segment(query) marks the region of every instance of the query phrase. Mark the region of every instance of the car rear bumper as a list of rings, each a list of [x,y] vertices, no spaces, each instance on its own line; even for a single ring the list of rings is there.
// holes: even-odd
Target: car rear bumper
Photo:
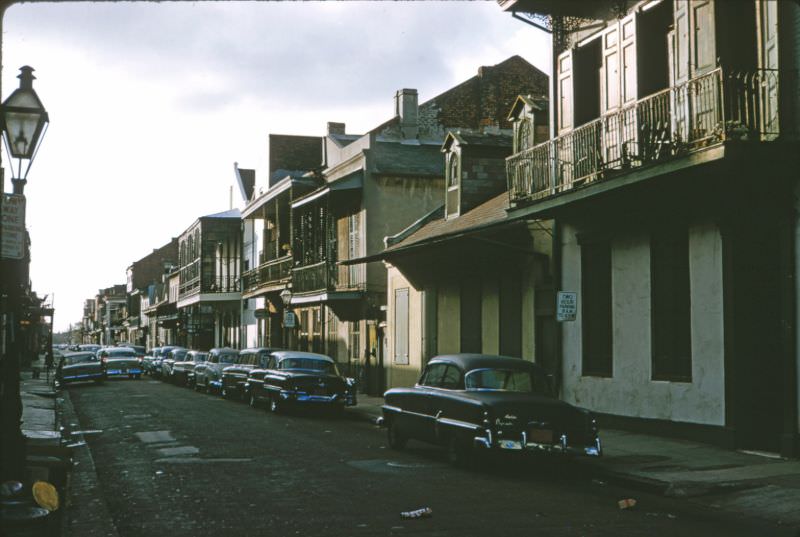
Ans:
[[[545,443],[528,441],[524,432],[519,440],[505,439],[494,439],[490,431],[487,430],[485,435],[479,435],[474,437],[474,445],[479,448],[502,451],[517,451],[534,452],[557,453],[580,456],[597,457],[602,456],[602,445],[599,437],[595,438],[594,443],[590,445],[570,445],[566,434],[561,435],[557,442],[549,443]]]
[[[107,369],[106,374],[108,377],[113,376],[134,375],[142,373],[142,369],[138,367],[132,368],[120,367],[118,368],[111,368]]]
[[[309,394],[305,392],[300,392],[285,390],[281,390],[279,395],[282,400],[288,402],[292,402],[314,404],[323,404],[334,405],[353,406],[356,404],[355,397],[349,394],[317,395]]]

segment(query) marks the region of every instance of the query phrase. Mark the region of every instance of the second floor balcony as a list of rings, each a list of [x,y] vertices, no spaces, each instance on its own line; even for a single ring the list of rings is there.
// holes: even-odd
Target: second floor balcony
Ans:
[[[338,266],[328,261],[323,261],[310,265],[292,268],[292,288],[294,293],[334,292],[339,291],[360,291],[366,289],[366,276],[365,265]]]
[[[725,73],[721,67],[710,72],[643,98],[630,105],[606,114],[566,133],[507,158],[506,165],[509,194],[512,207],[551,197],[581,186],[611,179],[627,172],[680,157],[726,141],[768,141],[777,138],[780,133],[778,120],[779,74],[777,70],[761,69],[745,73]]]
[[[261,263],[258,267],[244,272],[242,275],[242,290],[244,294],[254,293],[272,286],[279,286],[283,287],[290,278],[292,262],[292,254]]]

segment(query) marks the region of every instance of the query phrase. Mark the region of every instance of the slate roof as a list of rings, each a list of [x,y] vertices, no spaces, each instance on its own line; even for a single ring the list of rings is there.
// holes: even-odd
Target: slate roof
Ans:
[[[381,257],[398,251],[431,243],[456,235],[468,233],[476,230],[510,221],[506,210],[508,206],[508,192],[503,192],[471,210],[455,218],[447,219],[440,217],[424,225],[400,241],[388,247],[382,252]]]
[[[373,153],[373,163],[372,174],[387,175],[394,174],[401,175],[434,176],[441,177],[444,173],[444,161],[438,144],[423,145],[411,144],[407,145],[395,142],[378,142]]]

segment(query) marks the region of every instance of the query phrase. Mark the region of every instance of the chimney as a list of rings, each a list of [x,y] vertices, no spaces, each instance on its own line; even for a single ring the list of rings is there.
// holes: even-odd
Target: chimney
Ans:
[[[346,134],[346,127],[345,123],[331,122],[327,122],[327,135],[342,135]]]
[[[404,139],[416,138],[418,134],[418,93],[416,89],[401,89],[396,92],[395,99],[395,115],[400,117],[400,127]]]

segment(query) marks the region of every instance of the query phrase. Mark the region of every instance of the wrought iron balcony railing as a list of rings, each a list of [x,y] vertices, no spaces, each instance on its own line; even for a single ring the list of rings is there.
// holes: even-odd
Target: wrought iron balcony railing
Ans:
[[[366,283],[366,274],[365,265],[341,266],[332,265],[328,260],[310,265],[292,268],[292,288],[295,293],[322,291],[351,290],[363,290]]]
[[[619,110],[604,115],[567,133],[508,157],[506,163],[510,202],[517,203],[549,197],[581,185],[610,178],[620,173],[689,153],[726,140],[772,140],[779,134],[778,113],[779,85],[778,70],[761,69],[753,72],[725,74],[720,67],[713,71],[644,98]]]
[[[242,274],[243,290],[245,292],[255,291],[261,287],[275,283],[285,282],[289,280],[292,261],[292,256],[288,255],[265,262],[253,269],[247,271]]]

